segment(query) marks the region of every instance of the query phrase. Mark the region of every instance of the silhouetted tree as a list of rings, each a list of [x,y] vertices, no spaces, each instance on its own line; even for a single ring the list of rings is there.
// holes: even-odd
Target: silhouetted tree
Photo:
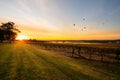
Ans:
[[[4,38],[4,30],[0,29],[0,42],[3,42]]]
[[[0,41],[3,42],[4,40],[8,40],[11,44],[11,41],[15,40],[16,37],[18,32],[20,32],[16,27],[14,22],[9,22],[5,23],[1,23],[3,24],[0,26]]]

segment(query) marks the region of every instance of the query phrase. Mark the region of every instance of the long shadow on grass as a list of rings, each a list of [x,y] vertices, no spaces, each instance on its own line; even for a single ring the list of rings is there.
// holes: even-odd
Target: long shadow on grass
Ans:
[[[36,54],[37,57],[45,61],[47,64],[51,65],[56,68],[69,78],[71,80],[99,80],[91,76],[84,74],[81,72],[71,68],[70,67],[69,65],[64,65],[64,63],[62,62],[59,63],[59,61],[58,63],[56,59],[56,62],[54,61],[55,59],[50,58],[52,57],[47,57],[37,52],[39,51],[36,51],[36,53],[34,49],[33,53]],[[30,51],[30,50],[29,49],[29,51]],[[48,67],[49,67],[49,66],[48,65]]]

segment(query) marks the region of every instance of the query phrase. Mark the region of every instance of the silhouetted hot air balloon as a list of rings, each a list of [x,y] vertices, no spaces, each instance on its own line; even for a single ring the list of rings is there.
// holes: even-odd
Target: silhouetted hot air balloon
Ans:
[[[75,26],[75,24],[72,25]]]
[[[85,18],[82,19],[85,20]]]
[[[103,21],[102,25],[106,24],[104,23]]]

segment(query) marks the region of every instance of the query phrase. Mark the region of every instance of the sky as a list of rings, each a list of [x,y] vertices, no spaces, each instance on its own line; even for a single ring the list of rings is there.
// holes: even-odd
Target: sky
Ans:
[[[0,0],[0,23],[5,22],[3,23],[10,21],[15,22],[15,23],[18,27],[16,28],[20,29],[21,33],[18,34],[18,38],[29,39],[48,40],[95,40],[101,40],[116,39],[120,39],[120,0]]]

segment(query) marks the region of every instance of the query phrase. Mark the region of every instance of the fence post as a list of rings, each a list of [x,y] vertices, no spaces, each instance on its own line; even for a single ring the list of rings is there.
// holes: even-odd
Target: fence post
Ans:
[[[92,58],[92,54],[93,50],[90,50],[89,53],[89,60],[93,59]]]
[[[80,58],[81,55],[81,51],[80,53],[81,49],[82,48],[78,48],[78,53]]]
[[[72,56],[73,58],[74,51],[75,51],[73,46],[72,49]]]
[[[104,57],[103,53],[101,53],[101,61],[103,61],[103,57]]]
[[[118,64],[119,62],[119,58],[120,50],[117,49],[116,52],[116,58]]]

